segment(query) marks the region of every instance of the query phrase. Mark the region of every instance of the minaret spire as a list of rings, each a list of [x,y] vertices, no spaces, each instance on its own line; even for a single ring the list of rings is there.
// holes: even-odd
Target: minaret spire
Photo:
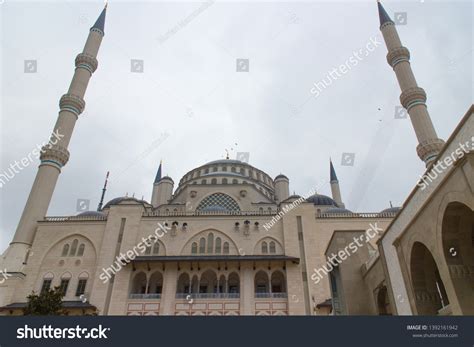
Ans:
[[[42,148],[40,158],[40,163],[37,174],[24,209],[12,242],[3,257],[3,265],[10,271],[18,270],[25,258],[27,251],[34,239],[38,222],[45,217],[62,167],[66,164],[69,158],[68,146],[71,139],[75,124],[85,107],[84,96],[90,79],[97,67],[98,63],[96,58],[104,35],[105,7],[96,23],[90,30],[84,49],[75,59],[76,68],[68,92],[61,97],[59,104],[60,108],[58,118],[53,130],[50,143]]]
[[[158,169],[155,179],[154,183],[156,184],[157,183],[161,180],[162,176],[162,160],[160,160],[159,168]]]
[[[109,174],[109,172],[107,172],[106,177],[102,191],[102,193],[100,201],[98,206],[97,211],[101,211],[102,209],[104,199],[107,186]]]
[[[380,29],[383,35],[388,51],[387,60],[389,64],[393,69],[397,77],[402,92],[400,96],[400,102],[407,111],[409,115],[419,143],[417,147],[418,156],[429,166],[436,157],[444,144],[443,140],[439,139],[433,125],[425,103],[427,98],[424,90],[418,86],[409,61],[410,57],[409,50],[402,45],[393,21],[390,18],[380,2],[378,0],[378,9],[380,21]]]
[[[330,181],[332,196],[334,200],[337,204],[339,207],[344,208],[345,206],[343,202],[342,201],[339,184],[335,170],[331,158],[330,161]]]

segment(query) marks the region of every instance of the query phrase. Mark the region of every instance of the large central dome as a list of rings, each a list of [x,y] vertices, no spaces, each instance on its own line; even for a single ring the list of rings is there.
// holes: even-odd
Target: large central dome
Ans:
[[[264,194],[270,198],[274,197],[274,181],[267,173],[252,166],[245,162],[238,160],[222,159],[209,162],[186,173],[181,179],[175,194],[177,194],[185,187],[189,185],[216,185],[239,184],[252,184]]]

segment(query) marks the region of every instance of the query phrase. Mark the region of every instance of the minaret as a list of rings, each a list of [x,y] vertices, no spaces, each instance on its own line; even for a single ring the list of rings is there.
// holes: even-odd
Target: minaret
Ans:
[[[162,177],[162,160],[160,163],[155,179],[152,193],[151,204],[155,207],[168,203],[172,196],[173,189],[174,183],[172,179],[168,176]]]
[[[342,201],[339,184],[336,174],[336,173],[331,160],[330,161],[330,181],[332,196],[333,200],[337,203],[338,207],[342,208],[346,207]]]
[[[424,161],[427,167],[435,159],[444,144],[443,140],[439,139],[437,135],[429,115],[426,104],[426,94],[424,90],[418,86],[411,68],[409,60],[410,54],[407,48],[402,45],[393,21],[390,18],[380,2],[378,0],[378,9],[380,21],[380,29],[383,35],[388,51],[387,60],[389,64],[394,70],[402,92],[400,96],[400,101],[403,106],[408,112],[419,143],[417,147],[418,156]]]
[[[85,108],[84,96],[90,78],[98,65],[96,57],[104,35],[104,29],[106,10],[106,5],[90,31],[82,53],[78,54],[75,60],[75,71],[68,92],[61,97],[59,104],[60,108],[58,118],[53,130],[49,144],[43,147],[41,151],[39,168],[12,242],[4,255],[3,263],[8,271],[14,271],[20,267],[22,263],[26,261],[25,256],[34,239],[38,221],[42,220],[46,215],[61,169],[67,162],[69,158],[68,145],[70,141],[76,121]]]
[[[101,212],[103,204],[106,191],[107,187],[108,180],[109,176],[109,172],[107,172],[106,177],[102,191],[102,192],[99,204],[98,205],[97,211]]]

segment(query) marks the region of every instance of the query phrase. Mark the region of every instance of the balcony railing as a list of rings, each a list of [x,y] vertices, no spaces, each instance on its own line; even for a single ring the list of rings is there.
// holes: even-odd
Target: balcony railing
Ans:
[[[275,293],[264,292],[260,293],[255,293],[255,298],[287,298],[287,293]]]
[[[179,299],[188,299],[186,300],[195,299],[236,299],[240,298],[240,293],[176,293],[176,298]]]
[[[143,294],[131,293],[133,294],[129,294],[129,299],[161,299],[161,294],[157,293],[153,293]]]
[[[142,217],[172,217],[201,216],[272,216],[277,214],[280,210],[274,210],[272,211],[168,211],[170,212],[162,211],[151,211],[143,212]]]

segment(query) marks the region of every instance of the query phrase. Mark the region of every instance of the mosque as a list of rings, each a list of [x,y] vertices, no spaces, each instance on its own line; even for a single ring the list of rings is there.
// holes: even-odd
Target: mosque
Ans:
[[[290,195],[290,179],[282,174],[273,178],[264,171],[243,161],[228,159],[212,161],[185,173],[177,185],[171,177],[163,176],[161,162],[154,180],[151,200],[120,196],[100,205],[97,211],[83,212],[76,216],[48,217],[47,212],[61,169],[69,160],[68,147],[75,123],[86,106],[83,98],[90,79],[98,65],[97,56],[104,34],[106,7],[90,30],[83,52],[76,56],[74,75],[68,91],[61,97],[59,115],[53,132],[64,136],[41,151],[39,168],[12,242],[0,259],[0,268],[7,269],[8,279],[0,284],[0,315],[20,315],[26,304],[26,298],[32,291],[39,292],[59,286],[64,294],[63,305],[69,315],[343,315],[474,315],[474,166],[472,105],[447,141],[439,139],[428,112],[425,91],[418,86],[410,65],[410,52],[401,42],[394,24],[379,1],[380,28],[388,50],[387,61],[393,69],[401,89],[400,101],[409,114],[418,142],[416,153],[426,165],[427,175],[442,163],[446,166],[425,186],[415,186],[401,208],[394,207],[370,213],[351,211],[344,204],[334,164],[329,163],[328,172],[332,197],[315,193],[308,196]],[[457,151],[460,143],[467,144],[462,151]]]

